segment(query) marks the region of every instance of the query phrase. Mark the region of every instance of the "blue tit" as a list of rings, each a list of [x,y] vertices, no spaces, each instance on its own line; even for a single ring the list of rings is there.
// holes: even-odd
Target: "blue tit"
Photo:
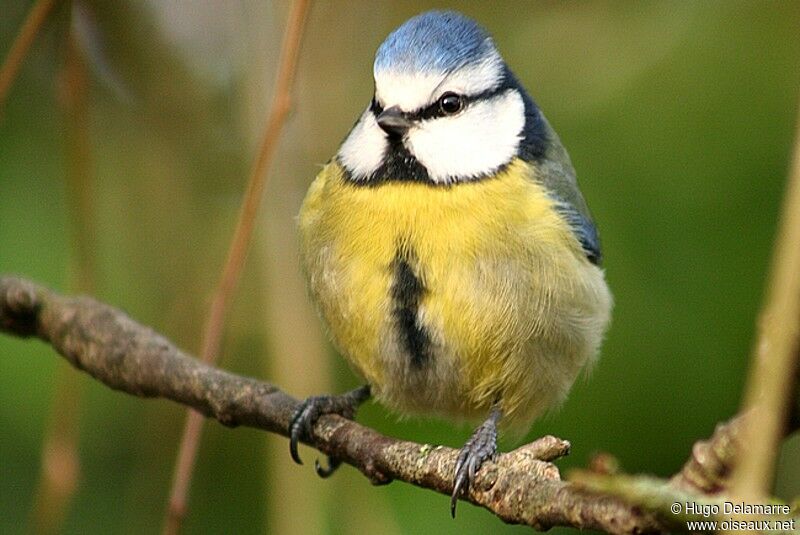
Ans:
[[[321,414],[338,413],[352,418],[359,403],[372,396],[398,413],[483,422],[461,450],[455,469],[451,511],[483,462],[497,455],[497,429],[525,433],[537,416],[563,401],[580,371],[595,360],[610,317],[612,298],[604,278],[598,233],[577,184],[573,166],[556,133],[500,55],[491,37],[474,21],[456,12],[430,11],[414,17],[395,30],[378,49],[374,64],[375,95],[335,155],[309,187],[300,215],[301,256],[311,294],[335,346],[367,384],[345,395],[309,397],[295,414],[290,427],[292,457],[298,462],[297,444]],[[333,458],[329,468],[317,470],[327,476],[339,464]]]

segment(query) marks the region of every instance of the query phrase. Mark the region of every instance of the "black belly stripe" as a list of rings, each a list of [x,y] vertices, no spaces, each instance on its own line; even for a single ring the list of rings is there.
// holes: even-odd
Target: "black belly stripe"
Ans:
[[[415,274],[407,258],[398,251],[392,264],[393,272],[393,283],[391,289],[391,296],[393,303],[393,312],[399,341],[410,356],[412,367],[421,368],[430,358],[430,338],[428,334],[417,322],[417,315],[422,297],[426,290],[422,282]]]

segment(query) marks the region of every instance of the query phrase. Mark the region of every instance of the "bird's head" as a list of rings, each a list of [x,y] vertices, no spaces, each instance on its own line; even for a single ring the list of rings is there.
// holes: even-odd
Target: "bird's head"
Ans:
[[[508,68],[497,50],[491,37],[473,20],[454,12],[430,11],[412,18],[388,36],[377,52],[374,65],[375,92],[372,102],[351,131],[339,151],[338,158],[352,180],[361,183],[376,183],[386,180],[422,181],[437,184],[449,184],[480,179],[494,174],[518,155],[532,157],[543,154],[547,128],[533,102]]]

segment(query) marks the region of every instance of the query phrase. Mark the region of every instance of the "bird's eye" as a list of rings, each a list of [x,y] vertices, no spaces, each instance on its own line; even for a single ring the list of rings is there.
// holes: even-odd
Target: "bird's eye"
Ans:
[[[450,115],[457,113],[463,108],[463,97],[453,92],[446,92],[440,97],[438,102],[440,110],[445,114]]]

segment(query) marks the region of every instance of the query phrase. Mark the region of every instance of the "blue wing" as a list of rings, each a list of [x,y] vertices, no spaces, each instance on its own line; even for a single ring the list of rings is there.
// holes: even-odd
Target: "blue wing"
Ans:
[[[568,223],[576,237],[580,243],[589,261],[596,265],[600,265],[602,260],[602,254],[598,231],[593,222],[567,202],[556,199],[556,209]]]
[[[523,131],[525,136],[519,155],[535,169],[533,175],[537,181],[543,185],[555,204],[556,209],[568,223],[590,262],[599,266],[602,259],[601,247],[597,229],[592,220],[586,203],[578,187],[574,169],[569,157],[558,136],[528,94],[522,90],[526,111],[526,124]]]

